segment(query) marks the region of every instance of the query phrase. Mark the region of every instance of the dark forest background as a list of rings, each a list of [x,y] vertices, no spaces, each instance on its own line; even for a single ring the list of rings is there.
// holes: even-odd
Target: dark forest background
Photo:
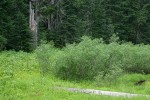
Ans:
[[[141,43],[146,44],[150,44],[150,0],[37,0],[36,3],[33,3],[33,6],[39,18],[38,27],[38,31],[37,38],[38,46],[41,42],[39,41],[53,41],[56,47],[63,47],[66,43],[70,43],[79,42],[81,37],[85,35],[95,38],[103,38],[106,43],[109,43],[110,38],[114,34],[119,37],[121,42],[131,42],[135,44],[139,44]],[[34,44],[33,40],[34,36],[29,27],[29,0],[0,0],[0,50],[14,50],[18,51],[20,50],[27,51],[31,51],[34,49],[32,45]]]

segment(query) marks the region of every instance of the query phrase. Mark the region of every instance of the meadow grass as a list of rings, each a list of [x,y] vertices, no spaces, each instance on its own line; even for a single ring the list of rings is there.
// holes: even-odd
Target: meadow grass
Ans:
[[[25,71],[19,71],[21,72],[17,72],[12,80],[9,80],[9,81],[5,87],[4,91],[0,91],[3,92],[0,96],[0,99],[3,100],[41,100],[78,100],[76,99],[85,100],[142,100],[149,100],[149,98],[143,97],[136,97],[132,98],[118,97],[105,96],[88,94],[80,93],[76,93],[70,92],[63,90],[58,90],[53,87],[59,86],[62,87],[70,87],[85,88],[89,88],[92,86],[86,86],[86,84],[82,83],[77,83],[66,81],[60,80],[52,76],[43,76],[38,72],[33,71],[29,72]],[[107,88],[109,88],[108,86]]]
[[[70,92],[63,90],[58,90],[53,88],[56,87],[65,87],[84,88],[95,89],[104,90],[108,90],[122,92],[136,93],[143,94],[150,94],[150,85],[148,81],[144,84],[139,86],[135,86],[134,83],[139,80],[144,79],[150,79],[150,75],[134,74],[126,74],[118,78],[117,80],[110,83],[103,81],[101,81],[98,85],[97,83],[99,82],[83,80],[84,81],[75,81],[77,80],[72,81],[62,80],[57,78],[50,74],[44,74],[46,75],[41,74],[36,56],[34,53],[15,52],[9,51],[11,52],[4,52],[0,53],[0,100],[78,100],[76,99],[85,100],[149,100],[149,98],[143,97],[126,98],[122,97],[117,97],[105,96],[88,94],[80,93],[76,93]]]

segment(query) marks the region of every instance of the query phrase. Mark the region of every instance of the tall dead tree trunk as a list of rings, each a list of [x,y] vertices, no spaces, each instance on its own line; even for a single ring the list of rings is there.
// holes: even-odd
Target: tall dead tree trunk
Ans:
[[[29,26],[31,30],[33,38],[32,37],[33,48],[36,49],[37,48],[38,40],[38,25],[39,19],[37,11],[37,5],[38,1],[36,0],[30,0],[29,3],[29,8],[30,10],[29,9],[30,13],[29,17],[30,15],[29,24],[30,22]],[[34,3],[35,7],[33,7],[33,5]]]

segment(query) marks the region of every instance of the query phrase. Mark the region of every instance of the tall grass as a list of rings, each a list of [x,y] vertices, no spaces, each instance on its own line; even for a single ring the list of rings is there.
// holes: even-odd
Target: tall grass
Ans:
[[[21,92],[25,90],[26,90],[27,86],[27,84],[15,78],[17,77],[15,76],[19,76],[15,74],[18,72],[21,72],[26,71],[30,73],[30,72],[38,70],[37,67],[38,69],[38,64],[34,54],[33,53],[31,54],[23,52],[19,51],[21,52],[8,51],[10,52],[7,52],[5,51],[0,53],[0,96],[7,97],[8,97],[12,100],[15,96],[21,97],[19,96],[23,95],[18,93]],[[0,99],[2,99],[1,97]]]
[[[63,59],[59,66],[57,66],[57,64],[61,61],[62,57],[68,57],[70,53],[69,54],[70,49],[71,49],[73,53],[74,48],[79,48],[78,45],[80,44],[69,45],[65,48],[61,49],[57,49],[52,46],[46,44],[42,46],[44,47],[40,47],[37,52],[38,52],[38,56],[35,55],[35,53],[15,52],[11,51],[3,52],[0,53],[0,100],[39,100],[37,99],[44,100],[50,99],[55,100],[67,100],[65,99],[73,100],[80,99],[85,100],[89,99],[94,100],[104,99],[111,100],[141,100],[141,98],[144,100],[149,100],[149,98],[143,97],[139,98],[139,97],[134,98],[114,97],[104,96],[100,96],[78,93],[71,93],[67,91],[61,90],[56,90],[52,87],[59,87],[57,86],[66,87],[87,88],[105,90],[119,91],[126,92],[137,93],[150,94],[149,88],[150,86],[149,81],[144,84],[140,86],[135,86],[134,83],[141,79],[148,80],[150,77],[149,75],[138,75],[140,74],[127,75],[120,77],[116,80],[117,84],[116,83],[108,84],[106,82],[102,84],[98,88],[94,81],[89,80],[88,82],[84,80],[77,83],[77,82],[68,81],[59,79],[50,75],[41,76],[40,71],[44,68],[42,67],[47,67],[48,71],[44,69],[45,70],[41,72],[43,73],[49,73],[54,74],[57,76],[57,71],[59,72],[59,67],[61,68],[61,64],[65,61],[66,61],[64,65],[68,65],[66,66],[69,67],[68,61],[64,60]],[[111,79],[112,75],[114,77],[118,75],[115,74],[118,69],[113,68],[115,69],[107,71],[110,73],[105,76],[106,79]],[[82,58],[78,58],[78,55],[75,55],[76,52],[75,52],[73,57],[71,58],[76,59],[81,59],[79,60],[75,60],[78,61],[82,60]],[[102,45],[100,40],[96,45],[99,45],[99,43],[104,47],[102,48],[109,46],[104,44],[103,43]],[[98,79],[102,74],[103,76],[103,71],[102,73],[98,73]],[[93,40],[87,38],[89,42],[89,44],[91,40],[93,43]],[[89,54],[87,54],[83,60],[85,60],[88,55]],[[45,57],[46,56],[47,56],[46,60],[41,58]],[[108,55],[108,59],[113,59],[109,56]],[[37,62],[41,60],[40,65]],[[90,49],[86,51],[90,51],[93,49],[89,48]],[[113,61],[118,58],[115,58],[111,61]],[[57,67],[58,68],[56,71],[56,65]],[[46,61],[48,63],[43,63]],[[89,62],[87,65],[86,66],[88,67]],[[94,40],[95,42],[98,40]],[[84,48],[86,49],[86,45]],[[116,73],[120,73],[120,70],[119,72]],[[82,64],[81,61],[80,64]],[[83,55],[85,54],[84,52]],[[114,67],[109,67],[112,68]],[[72,73],[68,74],[69,75]]]

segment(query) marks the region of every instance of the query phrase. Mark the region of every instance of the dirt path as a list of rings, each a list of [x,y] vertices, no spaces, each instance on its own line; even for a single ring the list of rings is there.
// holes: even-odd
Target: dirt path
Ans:
[[[118,96],[127,97],[131,97],[142,96],[150,98],[150,95],[134,94],[129,93],[117,92],[105,91],[90,89],[86,89],[72,88],[58,87],[56,87],[56,89],[60,89],[67,90],[73,92],[78,92],[90,94],[102,95],[113,96]]]

